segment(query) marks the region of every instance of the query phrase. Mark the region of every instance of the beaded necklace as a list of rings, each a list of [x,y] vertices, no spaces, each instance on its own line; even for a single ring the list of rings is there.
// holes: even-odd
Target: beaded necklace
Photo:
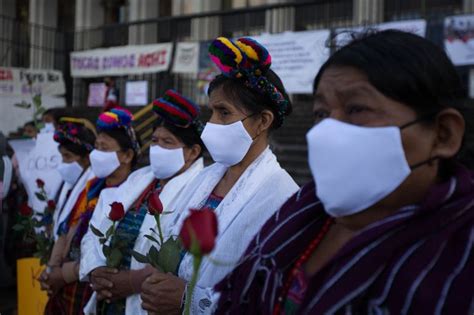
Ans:
[[[281,293],[274,308],[273,315],[279,315],[281,312],[282,305],[289,291],[292,284],[302,265],[306,263],[319,245],[329,230],[330,226],[333,224],[334,220],[333,218],[328,218],[324,224],[321,230],[306,248],[302,255],[298,259],[295,263],[288,276],[284,285]]]

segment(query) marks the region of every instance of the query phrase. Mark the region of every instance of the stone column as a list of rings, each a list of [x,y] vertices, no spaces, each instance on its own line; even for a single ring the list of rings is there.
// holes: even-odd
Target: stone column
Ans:
[[[86,29],[102,26],[104,23],[104,10],[101,4],[101,1],[95,0],[76,0],[75,21],[75,50],[82,50],[100,47],[102,43],[102,36],[103,34],[101,30],[86,31]]]
[[[474,0],[463,0],[463,12],[466,13],[470,13],[474,12]]]
[[[29,21],[32,25],[30,27],[30,41],[31,45],[30,54],[30,67],[35,68],[44,68],[46,69],[54,67],[54,50],[56,46],[57,8],[57,0],[30,0]]]
[[[191,40],[210,40],[220,35],[220,17],[205,17],[203,18],[196,18],[192,19],[191,24]],[[192,10],[192,13],[200,13],[212,11],[216,11],[221,9],[221,1],[217,0],[205,0],[199,1],[187,0],[185,3],[185,10]]]
[[[75,17],[75,37],[74,50],[85,50],[102,46],[103,33],[101,29],[95,30],[86,30],[88,29],[101,26],[104,24],[104,10],[99,0],[76,0]],[[84,84],[82,79],[73,79],[73,106],[78,106],[83,105],[76,101],[82,98],[80,97],[87,94],[87,86]]]
[[[286,8],[273,9],[266,12],[265,27],[266,32],[273,33],[278,33],[286,31],[290,31],[294,30],[295,24],[294,22],[295,12],[294,8],[290,7]],[[266,3],[269,4],[273,4],[284,3],[289,2],[286,0],[267,0]]]
[[[4,0],[0,2],[0,14],[4,17],[0,17],[0,36],[2,39],[0,42],[0,66],[8,66],[12,65],[12,56],[14,49],[14,43],[12,42],[15,35],[15,8],[15,0]]]
[[[383,22],[384,16],[384,11],[383,2],[385,1],[379,0],[354,0],[353,7],[353,19],[354,23],[358,25],[365,24],[371,24]]]
[[[129,20],[130,22],[148,19],[153,18],[159,16],[159,0],[129,0]],[[148,23],[146,24],[132,25],[129,29],[129,44],[148,44],[155,43],[157,39],[157,27],[156,23]]]

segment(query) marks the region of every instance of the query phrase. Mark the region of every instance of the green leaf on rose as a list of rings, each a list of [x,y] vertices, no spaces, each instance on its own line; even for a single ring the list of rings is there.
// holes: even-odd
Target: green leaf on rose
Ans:
[[[157,239],[150,235],[145,235],[144,237],[160,245],[160,243]]]
[[[101,231],[96,228],[91,224],[90,223],[90,228],[94,235],[95,235],[102,238],[103,236],[104,238],[104,234]]]
[[[104,245],[102,248],[103,253],[105,257],[109,257],[111,252],[111,250],[110,246]]]
[[[47,110],[45,108],[41,108],[35,113],[39,116],[41,115]]]
[[[164,242],[159,251],[158,256],[158,263],[159,265],[165,273],[172,272],[170,273],[176,274],[181,258],[181,254],[182,248],[179,241],[174,239],[170,237],[169,239]]]
[[[109,256],[107,260],[107,266],[113,268],[118,268],[120,265],[123,255],[119,249],[115,248],[112,248]]]
[[[15,231],[20,232],[18,231],[22,231],[26,228],[22,225],[20,224],[17,224],[13,225],[12,229]]]
[[[105,237],[108,239],[113,233],[114,229],[113,225],[111,225],[106,232]]]
[[[42,103],[41,98],[41,94],[37,94],[33,96],[32,101],[33,99],[33,104],[34,104],[36,108],[40,108],[40,107]]]
[[[159,253],[156,247],[152,246],[149,251],[147,255],[149,263],[155,268],[160,271],[163,271],[161,267],[159,265]]]
[[[141,263],[145,264],[149,263],[148,257],[138,252],[134,251],[132,251],[132,255],[136,261],[140,262]]]
[[[41,201],[46,201],[46,198],[43,194],[36,192],[35,195],[37,198],[38,199]]]

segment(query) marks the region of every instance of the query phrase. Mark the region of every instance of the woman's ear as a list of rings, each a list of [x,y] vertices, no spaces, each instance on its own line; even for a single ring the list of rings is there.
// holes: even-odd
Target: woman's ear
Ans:
[[[131,149],[126,150],[128,151],[121,151],[122,154],[121,163],[126,164],[131,164],[133,160],[135,154],[133,150]]]
[[[78,161],[79,164],[85,168],[87,168],[90,164],[89,156],[87,154],[86,156],[80,157],[80,159]]]
[[[272,125],[275,118],[273,112],[269,110],[263,110],[260,114],[260,125],[258,128],[258,135],[259,135],[265,131],[270,129]]]
[[[438,113],[435,122],[435,131],[436,133],[432,151],[432,157],[438,157],[442,159],[448,159],[452,158],[460,151],[462,144],[465,131],[465,120],[459,111],[453,108],[447,108]]]
[[[188,153],[186,158],[185,156],[186,163],[192,163],[200,156],[202,149],[200,145],[196,144],[195,144],[190,147],[188,147]]]

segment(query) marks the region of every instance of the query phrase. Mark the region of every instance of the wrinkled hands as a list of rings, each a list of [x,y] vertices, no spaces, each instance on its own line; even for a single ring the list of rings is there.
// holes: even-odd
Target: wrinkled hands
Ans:
[[[155,271],[152,275],[148,277],[142,286],[142,290],[141,297],[143,302],[142,304],[142,308],[148,311],[150,315],[157,314],[182,314],[181,310],[183,295],[185,291],[186,282],[170,273],[166,274],[158,271]]]
[[[49,274],[46,269],[43,271],[38,279],[42,290],[47,291],[48,296],[51,296],[57,293],[66,283],[63,277],[61,267],[57,266],[51,268]]]

